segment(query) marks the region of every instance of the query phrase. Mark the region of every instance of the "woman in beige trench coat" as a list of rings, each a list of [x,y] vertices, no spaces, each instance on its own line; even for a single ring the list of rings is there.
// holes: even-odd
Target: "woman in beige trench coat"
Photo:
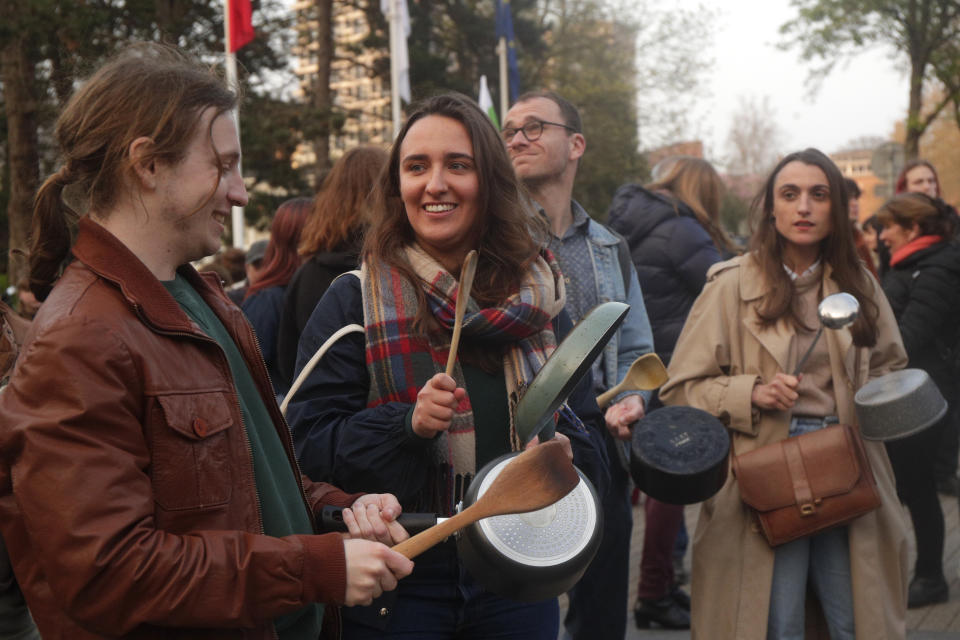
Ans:
[[[717,416],[731,431],[733,456],[789,437],[794,404],[829,406],[841,423],[856,424],[853,393],[867,381],[907,365],[895,319],[877,283],[856,257],[848,223],[841,173],[821,152],[810,149],[786,156],[773,171],[759,199],[750,253],[713,266],[679,339],[660,398],[668,405],[691,405]],[[692,610],[693,639],[750,639],[803,637],[801,613],[799,637],[768,629],[775,556],[740,497],[732,472],[720,492],[702,505],[693,543]],[[907,578],[906,519],[896,495],[892,471],[882,443],[866,441],[866,450],[881,496],[881,506],[831,535],[848,536],[850,611],[856,639],[882,640],[904,638]],[[816,301],[841,290],[853,294],[861,304],[861,315],[851,329],[826,330],[800,378],[791,375],[803,350],[814,340]],[[803,279],[810,282],[806,298],[796,294]],[[818,633],[807,619],[807,638]],[[853,637],[849,630],[834,637]]]

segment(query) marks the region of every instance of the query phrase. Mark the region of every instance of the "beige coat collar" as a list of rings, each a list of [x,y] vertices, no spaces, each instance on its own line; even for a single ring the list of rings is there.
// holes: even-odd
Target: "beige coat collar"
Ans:
[[[744,327],[769,353],[784,372],[791,373],[789,360],[790,352],[795,333],[785,322],[779,322],[772,327],[763,327],[755,305],[747,305],[747,310],[742,321]],[[847,379],[853,381],[855,387],[858,380],[856,374],[855,349],[853,349],[852,335],[849,329],[824,331],[831,357],[831,362],[842,362],[847,375]],[[750,253],[737,259],[740,263],[740,297],[745,302],[759,300],[766,292],[767,287],[761,269]],[[839,287],[832,278],[832,266],[824,263],[822,289],[824,296],[839,292]]]

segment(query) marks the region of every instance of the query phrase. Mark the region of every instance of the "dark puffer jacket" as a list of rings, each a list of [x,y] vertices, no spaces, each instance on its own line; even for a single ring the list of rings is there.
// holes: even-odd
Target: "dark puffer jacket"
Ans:
[[[281,382],[288,388],[292,385],[296,362],[299,338],[315,307],[334,279],[341,274],[359,267],[359,240],[345,245],[333,251],[317,253],[299,267],[287,287],[281,310],[277,339],[277,369]]]
[[[696,219],[693,211],[682,202],[648,190],[639,185],[629,184],[619,188],[614,197],[608,216],[608,226],[624,236],[627,241],[640,283],[647,312],[653,331],[655,348],[664,363],[668,364],[677,340],[694,301],[705,284],[707,270],[713,264],[720,261],[721,257],[710,236]]]
[[[960,308],[960,247],[951,243],[942,242],[913,253],[888,269],[884,276],[882,286],[896,317],[909,360],[908,367],[924,369],[931,376],[949,402],[955,401],[957,382],[943,347],[956,345],[958,319],[956,314]]]

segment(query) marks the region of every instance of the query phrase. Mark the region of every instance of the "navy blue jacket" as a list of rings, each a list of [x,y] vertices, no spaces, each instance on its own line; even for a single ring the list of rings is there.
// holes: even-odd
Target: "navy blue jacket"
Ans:
[[[697,220],[692,210],[680,201],[648,190],[637,184],[620,186],[615,195],[608,214],[607,225],[626,239],[638,276],[648,317],[653,330],[655,350],[664,363],[668,364],[678,338],[693,303],[705,284],[707,270],[713,264],[720,261],[721,257],[710,236]]]
[[[277,341],[281,310],[283,305],[285,286],[273,286],[256,292],[242,302],[241,308],[255,331],[260,347],[273,387],[274,393],[278,395],[284,394],[290,386],[281,375],[278,368],[278,360]]]
[[[319,252],[313,255],[298,268],[287,287],[283,303],[277,338],[278,360],[278,367],[281,378],[287,387],[293,384],[299,338],[317,304],[334,279],[345,272],[359,267],[358,250],[354,241],[331,251]]]
[[[366,365],[364,335],[350,332],[333,345],[289,403],[287,419],[292,428],[296,452],[303,472],[310,478],[335,478],[345,490],[362,487],[368,491],[394,493],[407,511],[419,509],[418,499],[431,471],[433,440],[420,438],[405,428],[405,419],[412,404],[392,401],[373,408],[367,408],[369,377]],[[363,325],[362,297],[359,277],[345,276],[335,280],[313,312],[301,337],[297,362],[297,373],[329,336],[342,327],[353,323]],[[591,392],[589,376],[584,377],[569,398],[569,403],[588,428],[586,433],[578,431],[561,417],[557,430],[570,438],[574,453],[574,462],[594,484],[601,496],[606,491],[609,475],[602,437],[604,419]],[[563,312],[557,337],[567,333],[573,324]]]
[[[953,348],[957,342],[957,311],[960,306],[960,248],[951,243],[942,242],[913,253],[888,269],[883,278],[882,286],[896,318],[909,360],[908,367],[924,369],[933,379],[949,402],[953,403],[956,398],[957,382],[946,348]]]

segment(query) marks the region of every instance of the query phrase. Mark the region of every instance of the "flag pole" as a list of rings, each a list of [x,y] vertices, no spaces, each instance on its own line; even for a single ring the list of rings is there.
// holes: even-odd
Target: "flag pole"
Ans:
[[[390,10],[389,17],[390,29],[389,34],[391,86],[391,98],[393,133],[394,140],[399,135],[401,124],[400,77],[399,61],[396,54],[400,39],[402,26],[399,5],[400,0],[390,0]]]
[[[505,37],[500,37],[497,47],[497,52],[499,55],[499,74],[501,115],[501,119],[505,120],[508,109],[509,101],[508,82],[507,59],[507,46]]]
[[[235,53],[231,51],[230,30],[230,0],[224,0],[224,32],[225,54],[225,69],[226,81],[228,88],[234,91],[239,95],[239,88]],[[233,206],[231,210],[231,223],[233,243],[233,247],[244,249],[244,224],[243,207]],[[240,137],[239,114],[239,103],[233,111],[238,137],[238,142]],[[240,171],[239,160],[238,161],[238,171]]]

